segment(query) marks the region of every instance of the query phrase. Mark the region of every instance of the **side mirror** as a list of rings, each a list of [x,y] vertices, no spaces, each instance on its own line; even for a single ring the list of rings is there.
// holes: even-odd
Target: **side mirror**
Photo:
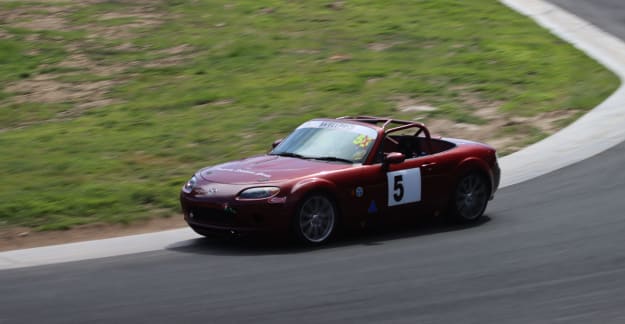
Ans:
[[[280,139],[275,140],[272,144],[272,148],[274,148],[280,144],[283,140],[282,138]]]
[[[384,161],[385,164],[396,164],[404,162],[406,158],[404,154],[397,152],[392,152],[385,156]]]
[[[391,152],[385,156],[382,165],[382,170],[386,172],[388,169],[390,164],[397,164],[401,163],[405,161],[405,155],[401,153],[397,152]]]

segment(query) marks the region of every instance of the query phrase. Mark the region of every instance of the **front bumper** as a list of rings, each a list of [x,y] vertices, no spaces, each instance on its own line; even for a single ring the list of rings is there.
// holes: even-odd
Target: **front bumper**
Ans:
[[[287,203],[272,203],[267,199],[262,199],[251,201],[239,201],[235,199],[197,198],[181,191],[180,200],[184,218],[188,225],[201,234],[209,233],[222,234],[244,235],[254,233],[287,232],[290,226],[292,211]]]
[[[495,160],[495,162],[492,168],[492,180],[491,195],[490,200],[494,199],[495,193],[498,189],[500,184],[501,174],[501,170],[500,168],[497,160]]]

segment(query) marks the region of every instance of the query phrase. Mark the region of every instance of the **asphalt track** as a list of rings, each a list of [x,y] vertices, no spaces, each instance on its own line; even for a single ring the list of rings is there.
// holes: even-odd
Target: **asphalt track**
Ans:
[[[282,322],[286,323],[339,322],[459,323],[625,323],[625,171],[625,144],[621,144],[590,159],[523,183],[502,189],[489,207],[485,221],[473,227],[450,227],[439,224],[423,224],[414,230],[373,233],[346,238],[327,247],[311,251],[273,244],[233,243],[200,239],[184,242],[165,250],[110,258],[0,271],[0,323],[147,322]],[[620,1],[563,1],[555,2],[606,29],[602,24],[625,24],[614,12]],[[625,39],[618,26],[609,31]]]
[[[551,0],[550,2],[560,7],[581,17],[597,26],[605,31],[622,39],[625,34],[625,1],[617,0]]]

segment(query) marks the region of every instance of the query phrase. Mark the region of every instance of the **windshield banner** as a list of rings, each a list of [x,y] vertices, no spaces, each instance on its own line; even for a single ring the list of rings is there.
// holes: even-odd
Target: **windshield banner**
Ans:
[[[314,120],[313,121],[309,121],[299,126],[298,128],[323,128],[330,129],[343,130],[351,132],[358,134],[362,134],[370,138],[376,139],[377,133],[374,129],[365,126],[348,123],[334,121]]]

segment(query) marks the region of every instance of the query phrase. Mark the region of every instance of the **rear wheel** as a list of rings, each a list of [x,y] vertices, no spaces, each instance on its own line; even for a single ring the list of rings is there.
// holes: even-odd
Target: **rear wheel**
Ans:
[[[470,173],[461,178],[454,192],[451,203],[451,215],[457,220],[463,222],[472,222],[478,220],[483,214],[486,208],[488,201],[490,192],[488,182],[483,176],[478,173]]]
[[[312,245],[318,245],[327,242],[331,237],[334,232],[336,226],[337,212],[334,202],[329,198],[324,195],[316,194],[307,197],[303,200],[296,213],[293,225],[296,236],[301,242]]]

